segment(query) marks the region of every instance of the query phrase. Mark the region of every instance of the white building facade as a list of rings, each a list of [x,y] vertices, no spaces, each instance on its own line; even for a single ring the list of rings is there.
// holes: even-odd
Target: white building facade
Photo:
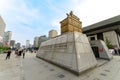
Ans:
[[[30,40],[26,40],[26,48],[29,48],[30,46]]]
[[[39,37],[35,37],[34,40],[34,47],[39,47]]]
[[[11,40],[10,42],[10,46],[11,48],[15,48],[15,40]]]
[[[4,35],[5,30],[6,26],[6,25],[1,16],[0,17],[0,37],[3,37]]]
[[[3,42],[5,46],[10,46],[10,42],[12,37],[12,32],[10,31],[8,31],[4,33]]]

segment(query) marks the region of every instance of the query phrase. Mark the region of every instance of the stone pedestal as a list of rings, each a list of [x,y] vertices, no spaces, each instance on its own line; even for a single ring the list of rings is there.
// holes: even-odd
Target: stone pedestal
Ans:
[[[96,66],[97,62],[94,55],[88,40],[85,34],[84,34],[77,32],[69,32],[67,33],[52,39],[46,41],[42,43],[36,56],[40,58],[48,61],[58,65],[75,72],[79,74],[80,73],[86,70],[95,66]]]

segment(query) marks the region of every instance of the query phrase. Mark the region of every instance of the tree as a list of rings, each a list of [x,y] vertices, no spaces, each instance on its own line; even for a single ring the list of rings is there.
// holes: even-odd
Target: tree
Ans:
[[[34,50],[38,50],[40,48],[38,47],[34,47]]]
[[[106,45],[109,49],[113,48],[113,45],[112,45],[110,40],[106,37],[105,43],[106,41]]]

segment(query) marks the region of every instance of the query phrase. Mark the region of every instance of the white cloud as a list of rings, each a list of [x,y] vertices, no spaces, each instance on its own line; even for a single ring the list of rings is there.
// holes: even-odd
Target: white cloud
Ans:
[[[32,22],[33,21],[39,19],[39,15],[38,10],[33,8],[34,9],[28,8],[29,7],[25,4],[24,0],[0,0],[0,11],[1,15],[6,16],[7,16],[7,21],[9,18],[9,21],[16,22],[20,22],[21,23],[22,22],[27,24],[31,24]]]
[[[54,19],[53,21],[52,19],[51,26],[53,26],[53,28],[57,30],[58,34],[60,34],[60,21],[59,20],[61,19]]]
[[[120,15],[120,4],[119,6],[120,1],[118,0],[70,0],[72,1],[67,0],[70,1],[66,4],[70,4],[65,6],[64,5],[65,9],[67,8],[69,10],[73,10],[73,13],[79,17],[82,22],[83,27],[90,25],[95,23],[106,19],[109,18],[119,15]],[[59,22],[63,19],[64,19],[66,15],[65,14],[65,13],[69,13],[70,12],[66,12],[63,10],[60,9],[62,8],[56,7],[52,9],[54,9],[54,13],[55,12],[59,11],[58,16],[51,21],[51,25],[53,26],[57,26],[56,27],[59,33],[60,29],[60,24]],[[60,15],[60,16],[58,19],[57,17]],[[49,8],[51,8],[50,5]]]
[[[38,10],[33,8],[29,8],[25,2],[23,1],[25,0],[0,0],[0,13],[5,21],[6,23],[6,30],[9,30],[13,32],[13,38],[11,39],[19,40],[17,41],[24,42],[22,41],[26,39],[21,38],[23,34],[20,34],[23,32],[25,36],[28,36],[29,33],[33,33],[33,30],[32,30],[34,27],[35,26],[31,27],[33,23],[33,22],[37,21],[40,17],[39,16]],[[22,31],[26,31],[26,35],[25,32]]]
[[[83,26],[86,26],[97,22],[111,17],[115,16],[120,14],[120,4],[119,6],[120,0],[85,0],[85,2],[84,0],[80,6],[79,3],[75,3],[77,4],[73,6],[75,7],[73,8],[77,15],[79,16],[83,23]]]
[[[114,16],[119,15],[120,15],[120,0],[66,0],[65,2],[59,3],[53,1],[55,0],[45,0],[44,4],[46,11],[45,9],[45,13],[43,9],[43,12],[39,12],[42,10],[40,10],[41,8],[31,8],[26,4],[25,0],[0,0],[0,13],[3,17],[6,23],[6,27],[8,31],[9,30],[13,31],[13,35],[14,35],[13,39],[16,39],[21,42],[25,41],[26,38],[22,39],[22,35],[24,37],[30,38],[33,38],[33,35],[35,35],[39,33],[42,34],[46,34],[49,32],[45,30],[47,30],[52,28],[58,30],[59,33],[60,29],[60,23],[58,23],[66,17],[66,13],[67,13],[71,12],[68,10],[73,10],[74,14],[78,16],[82,22],[83,26],[86,26],[97,22]],[[49,13],[51,14],[46,13],[47,11],[47,10],[53,12],[53,14]],[[50,17],[47,15],[52,15],[51,19],[47,19]],[[29,33],[31,33],[31,36],[28,37]],[[38,24],[34,25],[32,25],[36,23]],[[35,26],[40,26],[36,28]],[[48,26],[48,29],[43,29],[46,28],[47,28]],[[44,8],[43,6],[41,7]],[[40,25],[39,23],[40,21]],[[25,32],[26,30],[26,34]],[[23,34],[21,34],[22,32]],[[66,2],[68,3],[65,3]],[[68,11],[70,12],[67,12]],[[23,35],[24,34],[24,36]]]
[[[0,0],[0,13],[5,12],[9,10],[10,10],[11,6],[12,6],[12,2],[9,0]]]

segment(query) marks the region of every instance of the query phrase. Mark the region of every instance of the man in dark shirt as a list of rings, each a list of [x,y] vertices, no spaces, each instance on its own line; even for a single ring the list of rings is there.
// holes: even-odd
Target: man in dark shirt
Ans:
[[[120,54],[120,47],[118,50],[119,56]]]
[[[10,59],[11,52],[10,49],[7,53],[6,57],[6,61],[8,59]]]

